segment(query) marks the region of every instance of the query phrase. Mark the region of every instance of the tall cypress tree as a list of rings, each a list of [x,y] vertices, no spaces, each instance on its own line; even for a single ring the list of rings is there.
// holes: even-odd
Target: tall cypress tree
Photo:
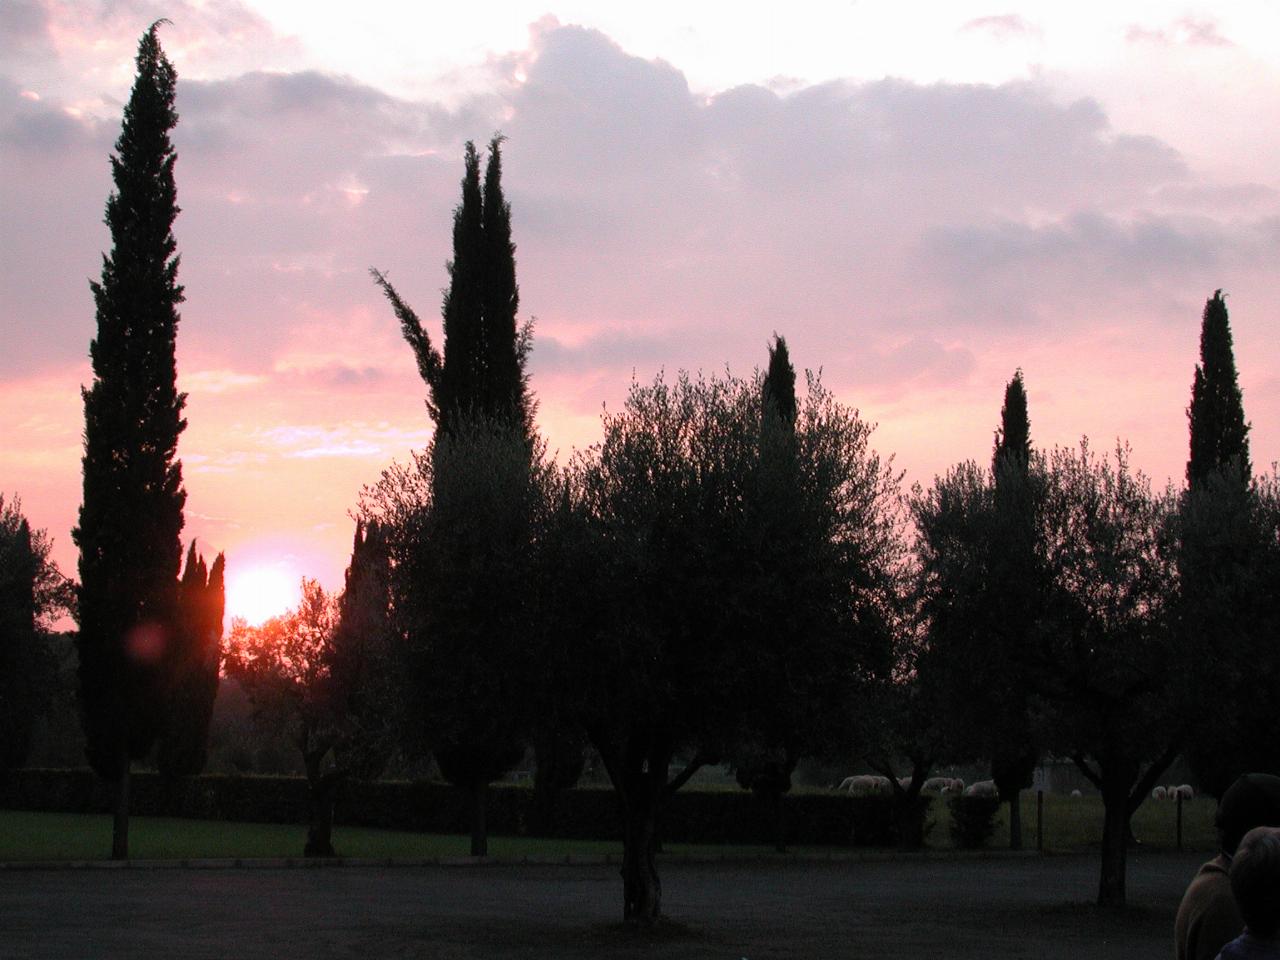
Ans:
[[[1230,470],[1233,478],[1247,485],[1251,477],[1248,438],[1249,425],[1245,422],[1242,399],[1233,353],[1233,344],[1225,300],[1220,289],[1205,303],[1200,341],[1200,361],[1194,372],[1191,401],[1187,413],[1190,424],[1190,452],[1187,468],[1187,484],[1194,490],[1202,489],[1215,471]]]
[[[530,414],[525,380],[523,351],[516,320],[519,302],[519,295],[515,272],[515,247],[511,237],[511,211],[501,185],[501,145],[504,138],[498,135],[491,140],[483,187],[483,231],[485,283],[483,289],[483,333],[486,365],[483,407],[490,417],[524,423]]]
[[[408,568],[421,609],[416,645],[421,650],[419,697],[432,702],[425,712],[434,726],[434,754],[446,779],[473,792],[473,855],[487,852],[484,808],[487,785],[520,760],[520,709],[509,691],[527,686],[517,678],[520,640],[528,630],[525,618],[536,450],[525,366],[532,329],[516,327],[518,301],[510,208],[502,192],[501,135],[491,140],[484,180],[480,179],[480,159],[472,141],[465,146],[461,201],[454,212],[450,284],[443,301],[443,351],[436,349],[419,318],[378,270],[371,273],[391,303],[429,392],[428,409],[437,425],[429,458],[431,502]]]
[[[1009,804],[1010,848],[1021,849],[1020,791],[1031,786],[1039,750],[1030,733],[1026,644],[1030,641],[1036,609],[1034,523],[1030,470],[1031,445],[1027,395],[1020,368],[1006,387],[992,461],[995,518],[991,569],[994,573],[990,612],[993,616],[988,655],[994,711],[987,746],[994,781],[1001,799]]]
[[[1275,533],[1252,482],[1248,432],[1237,375],[1227,308],[1220,289],[1205,304],[1200,339],[1200,358],[1194,372],[1190,406],[1187,487],[1180,501],[1179,592],[1177,621],[1184,644],[1196,663],[1192,690],[1186,757],[1203,789],[1218,797],[1242,772],[1280,772],[1280,738],[1276,737],[1278,708],[1274,678],[1280,675],[1280,659],[1274,643],[1272,585],[1266,577],[1275,555]]]
[[[483,184],[480,175],[480,159],[473,142],[466,143],[460,204],[454,210],[452,259],[446,264],[451,280],[442,302],[443,350],[437,349],[415,311],[399,295],[384,274],[375,269],[370,272],[391,303],[429,391],[428,410],[441,433],[452,433],[461,416],[486,420],[493,424],[517,424],[531,435],[533,405],[528,393],[525,367],[531,336],[531,324],[517,325],[519,297],[511,229],[511,211],[502,191],[501,135],[491,140]]]
[[[176,279],[179,261],[171,228],[178,211],[174,178],[175,153],[169,135],[178,120],[174,105],[176,74],[157,38],[158,21],[141,37],[136,60],[137,74],[111,162],[115,187],[105,207],[114,247],[103,259],[101,281],[90,284],[95,298],[98,333],[90,348],[94,383],[82,392],[85,408],[82,507],[73,537],[80,549],[79,658],[80,691],[88,760],[99,775],[117,784],[112,857],[127,857],[128,789],[130,763],[147,755],[161,729],[166,701],[165,652],[171,633],[180,558],[185,495],[180,462],[175,459],[185,397],[176,390],[175,340],[182,289]]]

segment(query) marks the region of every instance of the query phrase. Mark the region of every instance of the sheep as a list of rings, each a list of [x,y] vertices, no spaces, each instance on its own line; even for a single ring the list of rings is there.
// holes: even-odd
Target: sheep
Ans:
[[[1152,792],[1152,799],[1158,801],[1166,800],[1168,796],[1168,791],[1166,787],[1162,786],[1156,786]]]
[[[959,778],[951,778],[945,792],[950,795],[959,795],[963,794],[966,785],[963,779]]]
[[[872,775],[858,775],[846,778],[839,787],[841,791],[856,796],[864,796],[888,793],[888,779],[883,777]]]
[[[1195,792],[1191,785],[1187,784],[1181,784],[1176,789],[1176,796],[1185,800],[1190,800],[1194,798]]]
[[[1081,798],[1082,794],[1081,790],[1077,789],[1073,789],[1070,794],[1070,798]]]
[[[926,780],[922,787],[922,793],[933,793],[941,796],[949,792],[953,781],[951,778],[943,777],[933,777]]]
[[[998,790],[992,780],[985,780],[976,782],[968,786],[963,792],[963,796],[982,797],[998,797]]]

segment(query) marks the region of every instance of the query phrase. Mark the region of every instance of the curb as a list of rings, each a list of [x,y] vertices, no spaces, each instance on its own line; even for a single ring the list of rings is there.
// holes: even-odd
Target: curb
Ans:
[[[185,858],[163,859],[25,861],[0,861],[0,872],[79,870],[220,870],[374,868],[422,868],[426,867],[471,868],[522,866],[604,866],[622,864],[622,854],[603,854],[528,855],[483,857],[453,856],[419,858],[367,857],[306,858],[302,857],[252,858]],[[824,853],[761,853],[756,855],[735,853],[658,853],[658,863],[704,864],[719,863],[727,864],[852,863],[875,863],[897,861],[959,861],[1044,858],[1054,855],[1031,850],[919,851],[865,850],[858,851],[834,850]]]

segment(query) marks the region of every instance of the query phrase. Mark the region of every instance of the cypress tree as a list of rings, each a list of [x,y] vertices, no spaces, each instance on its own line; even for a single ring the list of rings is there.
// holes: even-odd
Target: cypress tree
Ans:
[[[785,339],[775,333],[774,344],[769,346],[769,363],[763,386],[763,403],[765,412],[775,414],[785,422],[794,426],[797,412],[797,404],[795,387],[796,379],[795,371],[789,360],[789,355]]]
[[[996,434],[995,449],[993,455],[993,468],[996,472],[996,482],[1000,482],[1001,465],[1006,464],[1025,478],[1029,466],[1031,447],[1027,397],[1022,372],[1019,368],[1007,386],[1001,411],[1001,425]]]
[[[511,209],[503,194],[501,182],[501,145],[504,138],[499,135],[491,139],[483,187],[483,232],[485,281],[482,293],[486,392],[482,402],[487,415],[496,420],[526,423],[529,413],[522,350],[516,322],[519,300],[515,271],[515,246],[511,238]]]
[[[36,615],[36,583],[38,563],[28,522],[14,505],[8,509],[0,496],[0,772],[22,765],[28,755],[38,693],[35,673]]]
[[[490,141],[487,166],[481,183],[479,154],[470,140],[465,147],[461,199],[453,214],[453,258],[446,264],[451,280],[442,302],[443,352],[436,348],[420,319],[379,270],[370,272],[391,303],[429,391],[428,410],[441,433],[453,433],[459,417],[474,417],[495,424],[517,424],[531,437],[533,406],[528,393],[525,366],[530,345],[531,325],[517,326],[519,297],[511,229],[511,211],[502,191],[501,145],[504,138],[498,135]]]
[[[1280,659],[1274,643],[1272,588],[1266,576],[1275,555],[1275,533],[1259,498],[1266,488],[1253,486],[1246,422],[1234,358],[1228,313],[1221,289],[1205,304],[1200,339],[1200,360],[1194,371],[1190,406],[1187,485],[1180,502],[1178,622],[1183,643],[1195,663],[1188,715],[1196,718],[1189,726],[1185,755],[1202,788],[1217,797],[1243,772],[1280,770],[1276,732],[1277,700],[1271,678],[1280,674]]]
[[[473,855],[487,851],[484,809],[487,785],[520,760],[523,749],[517,732],[523,724],[507,690],[522,686],[515,663],[524,623],[537,451],[525,370],[532,327],[517,328],[518,295],[509,206],[502,192],[501,135],[492,138],[483,184],[474,142],[465,145],[461,200],[454,212],[450,285],[443,298],[443,349],[438,351],[417,315],[378,270],[371,273],[391,303],[429,392],[428,409],[437,426],[428,460],[430,500],[424,532],[411,549],[412,593],[423,600],[417,634],[420,699],[431,701],[435,757],[446,779],[473,792]]]
[[[141,37],[136,60],[137,74],[111,162],[115,187],[105,207],[114,247],[103,259],[101,282],[93,283],[98,333],[90,348],[94,382],[82,392],[85,409],[82,507],[73,537],[80,549],[79,655],[80,696],[89,763],[100,776],[117,784],[112,856],[127,857],[128,789],[130,763],[147,755],[161,729],[166,703],[165,653],[172,631],[185,497],[180,462],[175,459],[185,397],[176,390],[175,340],[182,289],[176,279],[179,261],[171,228],[178,211],[174,178],[175,153],[168,133],[178,121],[174,105],[176,74],[157,38],[158,21]]]
[[[1020,368],[1006,387],[992,463],[995,518],[992,564],[994,593],[989,599],[993,621],[989,652],[994,708],[988,746],[992,775],[1001,799],[1009,804],[1010,848],[1021,849],[1020,791],[1031,786],[1040,750],[1030,735],[1026,650],[1036,617],[1034,519],[1030,485],[1031,444],[1027,394]]]
[[[1245,422],[1241,391],[1238,384],[1228,313],[1220,288],[1205,304],[1200,341],[1200,361],[1194,372],[1191,401],[1187,413],[1190,424],[1190,452],[1187,468],[1187,484],[1194,490],[1203,489],[1213,472],[1230,470],[1234,478],[1247,485],[1251,476],[1248,440],[1249,425]]]
[[[190,546],[179,586],[177,616],[173,625],[172,642],[167,652],[169,681],[167,717],[156,758],[157,769],[167,777],[193,776],[203,770],[207,757],[208,731],[218,687],[225,605],[224,556],[220,552],[210,568],[197,552],[194,540]]]

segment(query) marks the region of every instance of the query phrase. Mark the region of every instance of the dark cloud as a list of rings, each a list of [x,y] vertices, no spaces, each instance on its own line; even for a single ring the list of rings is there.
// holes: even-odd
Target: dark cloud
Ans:
[[[0,59],[9,60],[44,52],[48,48],[50,19],[46,4],[37,0],[5,0],[0,6]]]

